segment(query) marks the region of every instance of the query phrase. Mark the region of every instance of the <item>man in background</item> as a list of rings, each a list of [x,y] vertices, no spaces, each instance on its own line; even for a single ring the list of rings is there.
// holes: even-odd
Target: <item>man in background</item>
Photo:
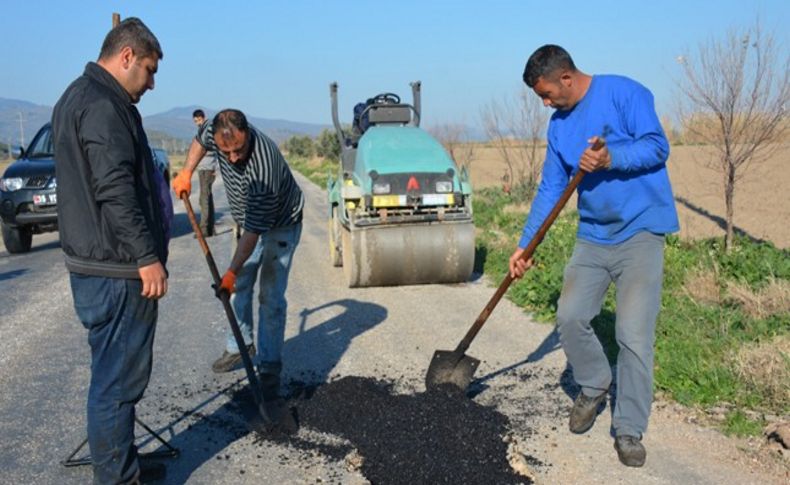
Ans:
[[[159,42],[149,29],[137,18],[128,18],[111,30],[104,40],[98,61],[88,63],[83,74],[67,88],[54,108],[52,122],[56,163],[59,231],[77,315],[86,329],[91,350],[91,375],[87,406],[87,430],[95,484],[137,483],[164,478],[164,465],[151,463],[141,467],[134,442],[135,405],[141,398],[148,384],[152,367],[152,350],[157,319],[158,301],[168,290],[166,273],[168,217],[161,195],[169,196],[163,177],[155,166],[140,115],[135,106],[147,90],[154,88],[154,78],[163,55]]]
[[[215,180],[215,175],[217,166],[216,155],[213,151],[207,151],[205,155],[200,161],[197,167],[200,191],[199,193],[200,217],[199,226],[204,237],[210,237],[215,235],[215,211],[212,187]],[[193,112],[193,120],[200,130],[207,121],[203,110],[198,109]]]

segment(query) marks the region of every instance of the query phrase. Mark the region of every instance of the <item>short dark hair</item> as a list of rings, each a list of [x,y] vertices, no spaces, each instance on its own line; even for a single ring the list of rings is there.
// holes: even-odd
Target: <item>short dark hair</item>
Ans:
[[[203,110],[201,109],[197,109],[193,111],[192,116],[194,118],[198,117],[205,118],[205,114]]]
[[[105,38],[100,51],[99,59],[106,59],[120,52],[123,48],[127,46],[131,47],[135,55],[142,58],[152,58],[163,59],[163,53],[159,43],[156,37],[140,19],[135,17],[129,17],[121,22],[109,32]]]
[[[574,72],[577,70],[575,65],[571,57],[567,51],[558,45],[547,44],[537,49],[529,58],[526,64],[523,74],[523,80],[528,87],[533,88],[538,81],[540,77],[546,77],[554,73],[558,70],[568,70]]]
[[[215,134],[224,130],[247,132],[249,128],[248,122],[246,117],[240,110],[234,109],[224,109],[216,114],[212,122],[213,128]]]

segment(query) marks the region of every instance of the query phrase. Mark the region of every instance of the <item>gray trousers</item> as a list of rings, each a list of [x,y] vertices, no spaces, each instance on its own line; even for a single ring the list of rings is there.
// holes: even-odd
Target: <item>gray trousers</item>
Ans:
[[[213,236],[215,233],[215,212],[212,188],[212,185],[215,179],[215,174],[214,170],[198,170],[200,189],[199,197],[200,213],[200,219],[199,226],[204,236]]]
[[[612,373],[602,346],[589,323],[600,311],[609,285],[614,282],[616,290],[616,312],[615,337],[620,348],[617,360],[616,402],[611,423],[617,435],[629,435],[640,437],[647,427],[653,395],[653,372],[655,325],[660,306],[662,289],[664,236],[641,231],[625,242],[615,245],[601,245],[578,239],[573,254],[565,270],[562,293],[558,303],[557,324],[561,343],[576,380],[586,395],[593,397],[607,391],[612,381]]]

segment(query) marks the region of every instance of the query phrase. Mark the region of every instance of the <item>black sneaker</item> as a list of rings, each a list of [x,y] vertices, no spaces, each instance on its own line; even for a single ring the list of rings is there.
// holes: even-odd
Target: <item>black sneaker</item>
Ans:
[[[587,396],[581,391],[576,399],[570,412],[569,427],[570,431],[576,434],[581,434],[587,432],[593,425],[597,416],[602,409],[601,405],[605,403],[606,396],[606,392],[602,393],[596,397],[591,397]]]
[[[212,365],[213,372],[218,373],[225,373],[238,369],[242,363],[241,353],[229,353],[227,350],[223,352],[222,356],[215,361]],[[250,357],[254,356],[256,352],[254,344],[250,344],[247,348]]]
[[[614,446],[618,454],[619,459],[624,465],[632,467],[641,467],[644,465],[646,458],[646,451],[639,438],[628,435],[620,435],[615,437]]]
[[[156,462],[140,461],[140,473],[138,479],[138,483],[150,483],[155,481],[162,480],[166,477],[166,468],[164,464]]]

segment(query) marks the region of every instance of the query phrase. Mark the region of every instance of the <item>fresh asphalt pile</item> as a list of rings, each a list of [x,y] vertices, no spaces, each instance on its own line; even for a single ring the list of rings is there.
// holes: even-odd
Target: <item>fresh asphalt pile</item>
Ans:
[[[262,464],[248,458],[248,452],[229,448],[231,444],[240,440],[255,449],[258,457],[275,456],[280,465],[326,483],[345,483],[348,476],[341,471],[357,472],[373,484],[439,483],[500,484],[529,484],[534,474],[521,475],[514,472],[511,429],[515,426],[528,436],[531,411],[516,414],[517,425],[491,405],[484,405],[451,387],[423,392],[415,390],[422,383],[382,378],[347,376],[319,384],[308,375],[299,375],[304,380],[292,380],[284,387],[291,392],[285,406],[298,422],[298,430],[293,433],[265,429],[245,379],[231,383],[221,380],[185,383],[175,388],[157,390],[158,398],[147,401],[168,424],[155,422],[155,426],[183,429],[172,443],[186,449],[191,465],[184,470],[173,470],[175,477],[189,478],[192,469],[209,460],[228,462],[241,475],[260,476]],[[516,449],[525,465],[533,471],[547,465],[534,458],[526,449],[517,444]],[[325,467],[328,463],[339,463],[339,468]],[[194,406],[196,399],[204,400],[200,405]]]
[[[507,458],[507,444],[504,439],[509,427],[508,418],[493,408],[481,405],[462,395],[447,393],[443,389],[413,394],[395,394],[392,384],[371,378],[346,377],[318,386],[302,386],[298,384],[289,405],[299,421],[300,431],[295,435],[259,433],[259,443],[273,441],[307,452],[318,452],[330,460],[346,462],[347,467],[359,470],[366,479],[375,484],[447,483],[532,483],[528,479],[513,472]],[[245,388],[232,396],[245,415],[254,418],[252,398]]]

